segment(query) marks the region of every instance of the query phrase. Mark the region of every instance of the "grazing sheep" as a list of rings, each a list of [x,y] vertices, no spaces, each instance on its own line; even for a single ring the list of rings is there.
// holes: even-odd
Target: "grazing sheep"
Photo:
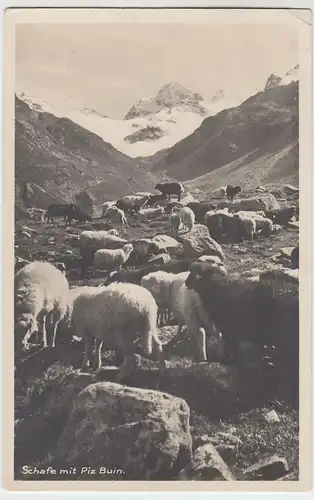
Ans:
[[[193,336],[197,342],[197,361],[207,361],[206,346],[206,334],[212,336],[217,336],[217,332],[205,309],[199,296],[195,291],[187,288],[185,282],[190,272],[184,272],[176,275],[170,274],[172,280],[170,284],[168,293],[165,294],[169,302],[168,307],[178,323],[178,329],[176,334],[167,345],[167,349],[173,347],[179,340],[183,340],[189,335]],[[184,324],[187,327],[186,334],[182,337],[182,330]]]
[[[193,210],[188,207],[183,207],[180,211],[179,213],[181,221],[183,225],[183,228],[189,230],[190,232],[193,228],[195,221],[195,215],[193,211]]]
[[[45,213],[44,219],[49,223],[49,222],[53,223],[54,221],[53,217],[62,217],[69,222],[70,224],[72,219],[71,216],[76,208],[78,208],[73,204],[58,204],[54,203],[49,205],[46,212]]]
[[[298,269],[299,267],[299,246],[296,246],[292,251],[290,257],[293,270],[294,269]]]
[[[123,247],[128,241],[117,236],[116,235],[116,231],[115,229],[107,231],[83,231],[80,235],[80,254],[82,258],[81,265],[81,276],[86,271],[89,265],[92,265],[95,252],[100,249],[105,248],[118,249]]]
[[[146,258],[151,255],[158,253],[159,249],[157,244],[150,239],[142,238],[143,239],[134,240],[132,241],[134,252],[136,256],[136,262],[139,258],[141,259]]]
[[[181,183],[177,182],[166,182],[164,183],[160,183],[156,184],[154,189],[158,190],[159,191],[164,195],[169,197],[169,201],[172,194],[177,196],[179,202],[181,199],[181,197],[184,191],[184,187]]]
[[[131,283],[140,284],[142,278],[146,275],[153,272],[160,271],[165,271],[169,273],[177,274],[186,271],[190,269],[190,266],[197,260],[194,258],[187,258],[176,261],[172,261],[164,264],[152,264],[129,270],[117,272],[112,272],[109,276],[104,283],[105,286],[113,282],[126,282]]]
[[[292,269],[278,268],[276,269],[272,269],[264,271],[259,275],[259,281],[264,282],[271,280],[282,280],[298,284],[299,282],[299,270],[297,269]]]
[[[113,207],[108,207],[103,214],[103,217],[109,219],[113,221],[117,221],[121,223],[121,225],[128,225],[127,219],[126,219],[124,211],[116,206],[111,206]]]
[[[161,207],[159,206],[155,208],[140,209],[137,213],[137,217],[139,220],[143,220],[152,219],[160,216],[161,215],[165,214],[165,210],[164,207]]]
[[[109,201],[105,202],[102,206],[102,217],[103,217],[107,209],[111,207],[116,206],[117,201]]]
[[[116,206],[123,211],[133,211],[131,210],[137,211],[142,208],[146,205],[150,198],[150,195],[139,196],[135,195],[130,195],[124,197],[116,202]]]
[[[121,266],[124,266],[131,254],[133,250],[133,244],[127,244],[120,249],[100,249],[95,252],[94,257],[93,263],[96,269],[104,270],[102,269],[110,270],[116,270],[121,268]]]
[[[195,215],[195,222],[203,224],[204,220],[205,214],[209,211],[213,210],[217,207],[214,204],[206,202],[191,202],[186,205],[186,206],[192,210],[194,210],[193,211]]]
[[[151,293],[144,288],[133,284],[112,284],[101,291],[98,290],[94,293],[82,293],[73,302],[72,320],[77,336],[85,339],[85,349],[82,370],[90,365],[94,337],[96,341],[96,357],[94,365],[98,370],[101,366],[101,345],[109,349],[120,349],[124,355],[124,361],[116,379],[119,381],[129,374],[134,363],[135,341],[141,338],[146,355],[155,354],[162,370],[165,366],[162,345],[156,332],[157,310],[157,305]]]
[[[237,194],[241,192],[241,188],[240,186],[236,186],[228,185],[226,188],[226,192],[227,198],[228,200],[233,202],[234,198]]]
[[[181,224],[181,219],[179,213],[174,212],[170,214],[169,219],[169,224],[172,230],[176,232],[178,232]]]
[[[175,275],[164,271],[156,271],[143,276],[140,283],[143,287],[149,290],[152,294],[158,306],[157,322],[160,326],[164,326],[165,322],[167,321],[169,301],[169,285]]]
[[[298,354],[299,314],[298,285],[281,279],[275,279],[264,281],[255,281],[218,274],[217,268],[211,267],[199,262],[191,266],[190,273],[186,281],[186,286],[198,293],[209,316],[218,330],[222,333],[225,345],[224,354],[224,361],[229,362],[233,357],[237,360],[239,343],[245,341],[261,345],[276,346],[282,355],[284,351],[297,362]]]
[[[274,224],[277,224],[286,227],[292,218],[296,216],[296,208],[297,207],[294,206],[290,207],[286,207],[275,210],[271,210],[267,212],[266,211],[266,216],[272,220]]]
[[[118,236],[118,231],[115,229],[109,229],[111,230],[91,231],[82,231],[79,236],[80,242],[80,246],[81,252],[80,250],[81,257],[85,248],[89,247],[95,249],[95,250],[106,247],[106,245],[116,238],[120,239]],[[126,240],[121,240],[121,243],[126,243]]]
[[[238,213],[238,214],[254,218],[266,217],[265,212],[265,211],[248,211],[243,210],[237,211],[237,209],[234,210]],[[233,212],[232,206],[230,209],[230,212]]]
[[[262,217],[259,218],[257,217],[254,218],[256,225],[256,232],[263,235],[268,236],[273,233],[274,225],[271,219]]]
[[[227,192],[226,189],[228,187],[224,186],[220,188],[220,195],[222,199],[226,197]]]
[[[148,201],[146,205],[148,207],[153,207],[155,204],[163,201],[166,200],[166,195],[162,194],[157,194],[155,195],[150,195]]]
[[[238,226],[240,237],[253,241],[254,236],[256,233],[256,220],[250,217],[240,215],[239,213],[238,213],[234,215],[234,219],[237,223],[238,221]]]
[[[183,203],[181,202],[175,201],[171,201],[173,202],[168,202],[168,203],[165,207],[165,213],[169,214],[172,212],[176,211],[176,209],[180,209],[184,207]]]
[[[52,323],[53,331],[50,344],[53,348],[55,346],[56,334],[58,324],[65,314],[67,305],[67,298],[69,291],[69,284],[64,274],[51,263],[36,261],[25,266],[16,273],[14,282],[15,294],[15,341],[17,346],[23,345],[26,350],[29,346],[28,341],[33,333],[37,331],[42,338],[43,346],[47,347],[47,340],[46,323],[48,319]]]

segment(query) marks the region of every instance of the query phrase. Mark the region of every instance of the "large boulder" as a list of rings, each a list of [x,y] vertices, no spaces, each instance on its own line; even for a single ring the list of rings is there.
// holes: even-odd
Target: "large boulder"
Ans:
[[[152,240],[157,246],[160,253],[162,250],[167,251],[174,251],[179,250],[180,246],[180,245],[177,240],[167,235],[155,235],[152,239]]]
[[[196,224],[190,232],[178,236],[178,241],[182,242],[183,248],[183,257],[190,258],[197,258],[203,255],[211,255],[218,256],[223,262],[225,259],[225,255],[223,251],[221,246],[210,236],[209,231],[207,227],[201,224]]]
[[[247,211],[265,211],[276,210],[280,209],[280,206],[274,195],[270,193],[261,194],[261,195],[243,199],[239,199],[233,202],[223,201],[218,203],[217,208],[228,208],[233,211],[238,211],[242,210]]]
[[[114,479],[139,480],[170,479],[177,476],[181,470],[191,462],[192,442],[189,425],[190,412],[185,400],[156,391],[129,387],[109,382],[99,382],[90,385],[80,392],[74,402],[71,413],[57,444],[55,457],[61,467],[74,466],[78,468],[91,467],[97,471],[104,466],[108,469],[117,468],[123,472],[116,474]],[[104,476],[103,479],[112,479],[112,476]]]

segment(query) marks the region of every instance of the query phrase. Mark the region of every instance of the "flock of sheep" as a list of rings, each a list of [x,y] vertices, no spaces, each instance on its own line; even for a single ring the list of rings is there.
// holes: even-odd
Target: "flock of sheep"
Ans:
[[[299,312],[298,247],[293,251],[291,258],[293,270],[274,270],[262,272],[259,276],[248,278],[229,275],[226,266],[218,256],[204,255],[197,259],[185,259],[124,270],[132,253],[143,258],[150,252],[157,251],[152,241],[144,238],[129,242],[119,236],[117,228],[104,231],[83,231],[80,235],[80,249],[83,273],[90,263],[96,268],[108,271],[107,280],[100,286],[85,286],[70,288],[65,273],[51,263],[38,261],[27,264],[15,273],[15,349],[28,349],[31,336],[36,333],[44,346],[54,347],[60,326],[66,327],[72,335],[84,340],[85,347],[82,368],[101,368],[101,348],[112,349],[124,358],[116,380],[123,380],[134,368],[136,346],[139,340],[146,355],[154,357],[163,371],[166,366],[166,357],[156,327],[166,325],[172,316],[178,326],[177,334],[166,347],[170,347],[183,337],[183,326],[186,325],[186,334],[195,339],[195,359],[200,362],[207,360],[206,346],[208,337],[223,338],[224,349],[222,361],[226,363],[237,362],[240,342],[249,342],[261,346],[275,346],[278,355],[297,363],[298,358]],[[252,240],[258,232],[268,236],[280,222],[284,225],[296,214],[296,207],[278,210],[268,214],[262,211],[218,209],[209,203],[191,202],[185,205],[181,203],[183,184],[173,182],[156,185],[162,195],[143,193],[125,197],[115,202],[106,202],[103,207],[103,216],[119,220],[122,225],[127,224],[127,212],[142,221],[168,213],[169,228],[176,234],[182,228],[186,233],[192,230],[195,222],[202,222],[217,242],[226,237]],[[221,189],[221,194],[233,202],[235,195],[242,190],[238,187],[229,186]],[[170,201],[170,194],[176,194],[178,201]],[[165,206],[155,206],[165,199]],[[64,210],[58,211],[58,215],[64,215]]]

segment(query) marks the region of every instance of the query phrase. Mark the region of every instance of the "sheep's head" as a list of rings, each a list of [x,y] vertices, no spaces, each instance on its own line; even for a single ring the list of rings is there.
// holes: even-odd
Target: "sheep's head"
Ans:
[[[209,262],[194,262],[190,268],[190,273],[185,282],[188,289],[191,289],[197,292],[201,292],[212,278],[215,275],[226,276],[226,269],[222,266]]]
[[[134,249],[133,244],[129,243],[123,246],[123,250],[126,256],[126,260],[128,259],[131,254],[133,250]]]
[[[234,193],[237,194],[241,192],[241,186],[235,186],[234,189]]]
[[[108,229],[108,234],[111,235],[115,236],[119,236],[117,229],[110,229],[109,231]]]

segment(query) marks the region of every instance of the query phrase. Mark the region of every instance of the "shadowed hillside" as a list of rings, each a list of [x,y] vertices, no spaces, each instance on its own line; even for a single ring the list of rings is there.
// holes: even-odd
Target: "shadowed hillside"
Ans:
[[[164,172],[168,175],[182,181],[187,181],[206,174],[210,175],[200,179],[201,187],[207,181],[218,185],[228,181],[243,182],[249,184],[259,182],[256,175],[264,182],[272,182],[276,181],[297,183],[298,179],[298,82],[294,82],[289,85],[271,88],[250,98],[237,107],[225,110],[212,117],[205,119],[200,127],[192,134],[172,147],[159,153],[150,159],[143,161],[148,167],[150,163],[153,172]],[[198,185],[197,179],[194,184]]]
[[[28,199],[28,204],[36,206],[45,208],[51,201],[62,200],[67,202],[72,201],[75,194],[84,189],[91,188],[93,195],[99,196],[96,202],[101,202],[107,199],[114,199],[130,192],[130,186],[135,190],[144,190],[152,187],[154,180],[139,168],[136,161],[121,153],[108,143],[104,142],[101,138],[83,128],[66,118],[58,118],[48,113],[40,113],[31,109],[27,104],[16,97],[16,103],[15,162],[16,188],[16,203],[20,204],[23,200],[23,193],[25,193],[25,183],[29,183],[26,188],[42,194]]]

